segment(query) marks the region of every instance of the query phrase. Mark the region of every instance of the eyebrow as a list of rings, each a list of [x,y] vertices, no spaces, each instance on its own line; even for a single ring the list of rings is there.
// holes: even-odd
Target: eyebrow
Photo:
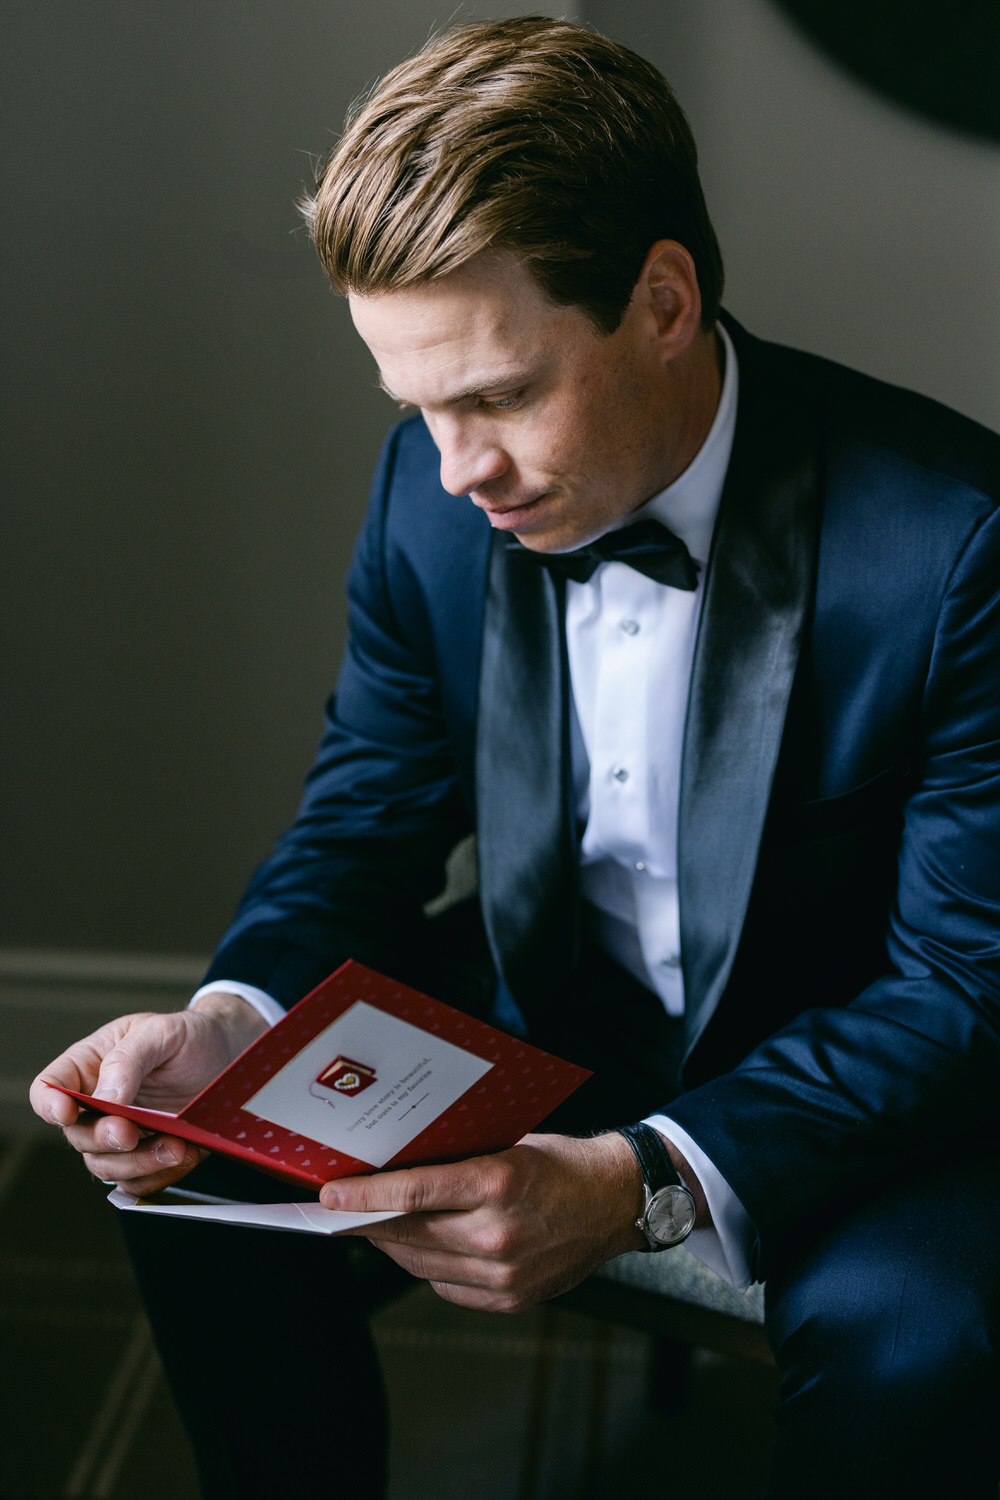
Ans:
[[[444,404],[448,406],[457,405],[468,399],[482,396],[486,397],[526,384],[530,377],[528,372],[517,369],[511,369],[494,378],[476,383],[449,396]],[[380,372],[375,386],[399,404],[408,406],[414,404],[397,395],[385,382]]]

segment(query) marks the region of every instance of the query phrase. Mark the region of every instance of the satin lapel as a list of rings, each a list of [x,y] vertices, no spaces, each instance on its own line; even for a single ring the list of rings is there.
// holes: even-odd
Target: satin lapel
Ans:
[[[746,914],[793,680],[814,585],[819,516],[817,419],[798,388],[774,380],[768,349],[743,335],[737,344],[740,369],[739,411],[734,446],[713,543],[686,720],[678,840],[680,914],[685,983],[687,1051],[691,1050],[714,1011],[727,983]]]
[[[485,615],[476,739],[477,832],[481,905],[494,961],[521,1009],[536,1016],[562,992],[576,962],[577,895],[568,768],[568,673],[565,660],[563,587],[542,568],[511,556],[501,535],[493,535]]]

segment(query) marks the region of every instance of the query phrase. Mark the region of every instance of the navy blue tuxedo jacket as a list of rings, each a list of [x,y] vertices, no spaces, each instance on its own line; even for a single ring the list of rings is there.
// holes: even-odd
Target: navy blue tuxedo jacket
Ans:
[[[669,1110],[716,1162],[755,1222],[761,1272],[784,1238],[833,1201],[996,1125],[1000,1053],[1000,438],[934,403],[805,354],[756,341],[733,325],[741,373],[737,430],[709,564],[685,730],[679,837],[679,876],[688,1047],[684,1090]],[[578,938],[577,837],[569,774],[567,673],[560,585],[541,568],[516,556],[475,507],[439,487],[436,451],[419,417],[398,426],[386,444],[350,577],[351,640],[298,820],[254,878],[210,974],[253,983],[291,1004],[349,955],[404,974],[424,903],[441,888],[444,856],[461,836],[477,832],[481,907],[497,975],[528,1023],[570,1002]]]

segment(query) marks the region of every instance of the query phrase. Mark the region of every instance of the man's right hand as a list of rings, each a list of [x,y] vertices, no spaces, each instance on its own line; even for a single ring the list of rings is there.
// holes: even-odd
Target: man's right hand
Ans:
[[[148,1107],[178,1112],[267,1027],[252,1006],[235,996],[214,994],[201,998],[193,1009],[167,1014],[140,1013],[114,1020],[69,1048],[35,1079],[30,1092],[32,1107],[42,1119],[63,1129],[68,1142],[83,1155],[87,1168],[102,1181],[114,1183],[136,1196],[158,1191],[188,1173],[206,1154],[190,1143],[168,1135],[144,1135],[134,1123],[119,1117],[97,1115],[48,1085],[54,1083],[119,1103],[139,1102]]]

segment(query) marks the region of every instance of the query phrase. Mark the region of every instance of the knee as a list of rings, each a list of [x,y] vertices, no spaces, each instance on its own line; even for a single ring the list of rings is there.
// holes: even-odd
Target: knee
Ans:
[[[768,1288],[768,1330],[782,1376],[784,1401],[834,1400],[844,1420],[866,1425],[877,1412],[879,1422],[891,1421],[894,1410],[911,1425],[923,1410],[940,1420],[943,1407],[972,1410],[994,1389],[998,1315],[994,1279],[981,1279],[976,1268],[959,1262],[946,1269],[916,1239],[896,1252],[879,1254],[876,1246],[862,1242],[851,1255],[842,1243],[815,1249]]]
[[[954,1176],[954,1208],[943,1230],[930,1222],[925,1182],[913,1180],[890,1187],[815,1234],[767,1283],[767,1327],[782,1379],[770,1497],[800,1496],[804,1472],[812,1475],[809,1493],[818,1500],[850,1493],[860,1500],[904,1493],[915,1500],[951,1492],[973,1500],[995,1500],[1000,1461],[994,1417],[1000,1397],[996,1356],[1000,1301],[1000,1174],[974,1161]]]

